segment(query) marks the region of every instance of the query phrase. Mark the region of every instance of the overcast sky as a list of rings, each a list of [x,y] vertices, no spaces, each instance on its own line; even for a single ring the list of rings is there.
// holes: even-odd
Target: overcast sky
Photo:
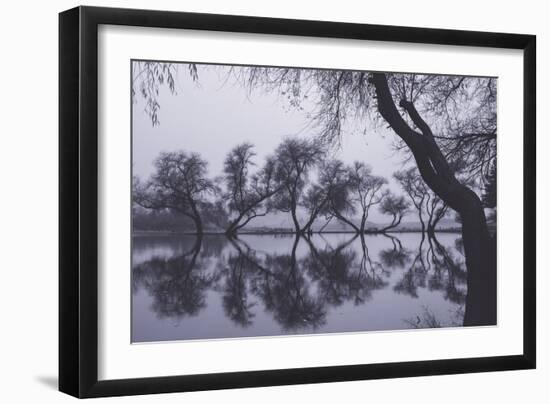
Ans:
[[[318,132],[306,115],[307,111],[299,111],[289,107],[286,99],[273,93],[255,92],[250,94],[241,86],[227,79],[227,67],[198,66],[199,81],[194,83],[188,73],[187,65],[179,65],[176,86],[177,94],[172,94],[165,85],[161,87],[158,99],[160,106],[158,116],[160,124],[153,127],[150,117],[144,112],[143,99],[138,95],[133,106],[133,174],[144,180],[153,172],[153,162],[160,152],[182,150],[199,153],[209,163],[209,176],[213,178],[222,174],[223,161],[227,152],[237,144],[247,141],[255,145],[257,164],[261,165],[265,157],[273,152],[283,137],[288,136],[313,137]],[[348,164],[357,160],[369,164],[375,174],[390,178],[394,171],[402,168],[402,155],[397,154],[390,148],[395,135],[384,128],[376,128],[368,124],[366,133],[347,133],[342,137],[341,148],[334,148],[331,153]],[[388,221],[374,209],[368,220]],[[391,184],[392,190],[398,191],[398,186]]]

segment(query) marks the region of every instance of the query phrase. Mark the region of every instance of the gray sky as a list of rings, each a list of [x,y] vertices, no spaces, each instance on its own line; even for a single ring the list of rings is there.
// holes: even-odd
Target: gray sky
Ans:
[[[153,127],[150,118],[144,111],[144,101],[138,94],[133,109],[133,173],[142,179],[148,178],[153,170],[153,162],[160,152],[183,150],[200,153],[209,164],[209,176],[213,178],[222,174],[223,161],[227,152],[237,144],[248,141],[256,146],[256,162],[261,165],[265,157],[273,152],[284,136],[315,136],[316,129],[306,115],[307,111],[299,111],[288,106],[287,100],[273,93],[255,92],[250,94],[241,86],[227,79],[226,67],[198,66],[199,81],[195,83],[187,73],[187,65],[180,65],[176,82],[177,95],[172,94],[165,85],[160,88],[158,100],[160,107],[158,115],[160,123]],[[385,129],[367,125],[366,133],[347,133],[343,136],[340,149],[334,148],[331,154],[347,163],[357,160],[370,164],[374,174],[390,178],[393,172],[402,168],[402,156],[393,152],[391,145],[394,135]],[[374,209],[368,219],[374,221],[388,221]],[[391,189],[398,192],[398,187],[392,183]]]

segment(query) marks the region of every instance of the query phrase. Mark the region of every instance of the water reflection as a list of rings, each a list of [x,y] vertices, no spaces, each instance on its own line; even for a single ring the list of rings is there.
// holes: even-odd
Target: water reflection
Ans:
[[[396,235],[326,234],[307,237],[263,235],[245,235],[231,239],[221,236],[136,236],[133,240],[133,265],[132,338],[134,342],[145,341],[197,339],[324,332],[337,332],[398,329],[428,326],[454,326],[462,324],[467,293],[465,264],[460,239],[457,234],[441,234],[437,239],[425,237],[417,233]]]
[[[151,309],[161,318],[180,318],[186,316],[195,316],[207,305],[205,295],[207,290],[215,284],[219,276],[215,274],[204,271],[204,259],[206,254],[201,254],[202,238],[197,238],[192,247],[187,251],[170,258],[154,256],[149,260],[135,266],[133,270],[133,280],[134,290],[143,288],[152,296],[152,304]]]

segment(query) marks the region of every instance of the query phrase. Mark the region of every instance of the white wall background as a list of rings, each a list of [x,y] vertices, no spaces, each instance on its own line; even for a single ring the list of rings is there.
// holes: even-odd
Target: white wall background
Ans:
[[[0,199],[0,270],[2,274],[0,285],[0,401],[8,403],[30,402],[53,403],[69,402],[71,398],[56,391],[57,377],[57,57],[57,12],[79,4],[73,1],[41,2],[36,1],[12,2],[3,3],[1,31],[0,96],[2,124],[0,128],[0,181],[2,192]],[[550,101],[543,96],[549,86],[550,56],[550,29],[545,2],[530,0],[506,3],[497,1],[461,0],[456,2],[391,0],[379,2],[345,0],[333,1],[313,1],[280,0],[268,2],[249,0],[154,1],[90,1],[89,5],[159,9],[311,19],[442,28],[532,33],[538,35],[538,204],[541,208],[550,202],[550,189],[545,186],[545,172],[550,169],[550,163],[544,152],[550,145],[550,139],[545,135],[550,129],[545,111],[550,110]],[[548,223],[548,210],[538,209],[538,227],[538,370],[372,381],[164,395],[108,399],[112,402],[145,403],[177,402],[200,403],[236,402],[243,403],[315,402],[324,403],[356,401],[428,403],[501,402],[547,402],[549,393],[545,385],[550,377],[550,323],[547,311],[550,306],[550,274],[545,270],[550,260],[541,253],[550,239],[543,226]]]

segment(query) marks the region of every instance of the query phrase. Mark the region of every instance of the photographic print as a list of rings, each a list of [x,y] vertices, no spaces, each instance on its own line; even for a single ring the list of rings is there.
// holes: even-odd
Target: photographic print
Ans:
[[[496,325],[497,129],[497,78],[411,72],[388,72],[269,66],[250,66],[143,60],[131,60],[132,179],[132,343],[317,334]]]

